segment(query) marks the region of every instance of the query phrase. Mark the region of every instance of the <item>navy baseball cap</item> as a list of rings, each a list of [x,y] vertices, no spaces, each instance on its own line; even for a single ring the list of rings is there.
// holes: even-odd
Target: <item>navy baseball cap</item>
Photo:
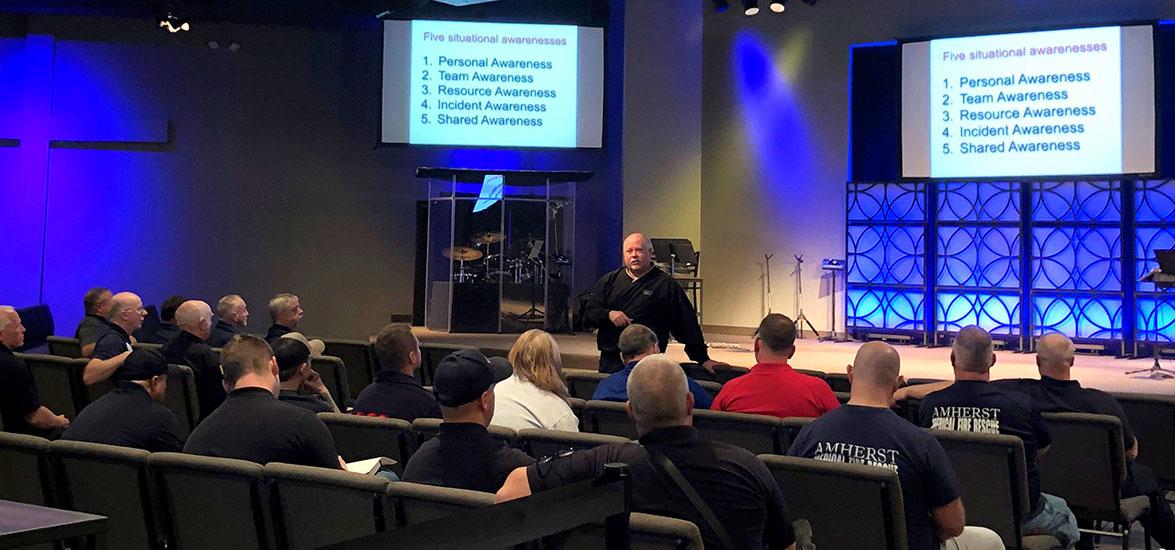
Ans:
[[[450,354],[440,361],[433,376],[433,390],[435,398],[442,406],[457,407],[471,402],[477,399],[494,384],[513,375],[513,370],[508,361],[500,357],[489,359],[476,349],[463,349]]]
[[[112,377],[116,380],[148,380],[155,376],[168,374],[167,363],[163,356],[157,351],[145,349],[136,349],[126,358],[122,366],[117,369]]]

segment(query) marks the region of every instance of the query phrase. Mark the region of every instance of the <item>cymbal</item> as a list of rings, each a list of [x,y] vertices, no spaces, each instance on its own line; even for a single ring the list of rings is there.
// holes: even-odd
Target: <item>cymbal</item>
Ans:
[[[483,232],[474,235],[472,242],[485,245],[499,243],[504,239],[504,235],[499,232]]]
[[[469,247],[457,246],[444,249],[442,252],[443,256],[452,260],[459,261],[469,261],[476,260],[482,257],[483,253],[480,251]]]

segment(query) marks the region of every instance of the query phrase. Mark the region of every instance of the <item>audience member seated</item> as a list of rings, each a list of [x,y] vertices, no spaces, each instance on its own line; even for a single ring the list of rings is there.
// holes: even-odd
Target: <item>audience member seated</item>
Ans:
[[[779,486],[764,464],[753,454],[743,448],[700,439],[692,426],[693,395],[688,391],[686,377],[680,365],[662,355],[652,355],[637,363],[628,379],[628,411],[640,436],[640,443],[609,444],[586,450],[567,453],[512,472],[496,496],[500,502],[584,480],[596,478],[603,474],[605,463],[628,463],[632,486],[632,511],[672,516],[694,522],[701,531],[706,547],[747,549],[766,548],[794,548],[794,535]],[[717,525],[710,525],[666,473],[663,457],[701,497],[717,519]],[[733,542],[723,546],[723,538]]]
[[[654,331],[640,323],[633,323],[626,327],[619,336],[618,347],[621,358],[625,365],[624,368],[612,374],[600,382],[592,396],[593,400],[624,402],[628,400],[627,389],[627,380],[636,364],[645,357],[660,353],[659,342]],[[694,397],[695,409],[709,409],[712,405],[712,397],[695,381],[687,377],[690,392]]]
[[[162,347],[162,354],[168,363],[188,366],[193,369],[201,418],[205,418],[225,400],[225,391],[220,366],[215,355],[205,341],[211,331],[211,308],[206,302],[195,300],[183,302],[176,310],[175,319],[181,330],[180,334]]]
[[[391,324],[382,328],[374,340],[373,347],[378,363],[378,369],[374,381],[360,392],[355,401],[353,412],[359,415],[398,418],[411,422],[417,418],[441,418],[441,409],[433,395],[424,389],[414,376],[415,371],[421,366],[422,355],[417,338],[407,324]]]
[[[579,431],[579,420],[568,404],[569,393],[561,374],[561,357],[557,344],[551,335],[539,329],[531,329],[521,335],[512,347],[508,355],[508,359],[513,368],[513,375],[498,383],[494,389],[496,403],[491,424],[517,429],[545,429],[569,431]]]
[[[173,295],[164,300],[160,307],[160,318],[161,324],[154,334],[150,336],[149,343],[165,344],[171,341],[182,332],[181,327],[178,326],[175,318],[177,309],[188,300],[183,296],[177,295]]]
[[[279,400],[314,412],[341,412],[323,383],[319,374],[310,368],[310,359],[313,353],[304,336],[296,332],[291,332],[274,341],[273,350],[279,369],[280,388],[278,396]]]
[[[191,434],[184,448],[184,453],[246,460],[262,464],[278,462],[340,469],[344,467],[328,428],[313,412],[277,400],[279,386],[278,367],[269,344],[258,336],[238,335],[222,349],[221,362],[226,382],[232,389],[224,403],[200,423]]]
[[[82,441],[138,448],[153,452],[181,452],[183,445],[179,423],[174,413],[161,404],[167,389],[167,364],[162,355],[153,350],[135,350],[112,376],[116,388],[84,408],[63,435],[61,439]]]
[[[407,481],[487,492],[495,492],[514,468],[533,464],[534,460],[521,451],[510,447],[490,435],[486,428],[494,414],[495,402],[494,385],[513,374],[503,358],[489,360],[479,350],[467,349],[448,354],[439,364],[434,375],[434,393],[441,406],[443,420],[435,437],[422,444],[406,463],[403,479]]]
[[[1017,436],[1023,440],[1026,458],[1030,505],[1023,528],[1024,535],[1042,534],[1052,535],[1068,548],[1073,547],[1079,537],[1076,519],[1063,499],[1040,492],[1037,457],[1045,452],[1051,441],[1051,434],[1038,409],[1027,395],[990,383],[990,370],[996,360],[990,335],[978,326],[968,326],[959,331],[952,346],[951,359],[955,380],[948,387],[926,395],[919,407],[920,423],[923,427],[983,433],[997,433]]]
[[[267,332],[266,339],[270,341],[285,334],[296,330],[304,313],[297,295],[286,293],[280,293],[271,298],[268,304],[269,313],[273,323]]]
[[[237,334],[245,333],[249,314],[246,303],[239,295],[231,294],[223,297],[217,302],[216,309],[217,319],[207,343],[212,347],[221,348]]]
[[[817,419],[803,428],[789,450],[789,455],[833,462],[876,466],[896,471],[901,484],[909,550],[922,550],[957,548],[985,548],[1001,550],[1005,547],[996,533],[982,527],[965,527],[965,513],[958,481],[942,447],[933,435],[912,425],[891,410],[893,392],[900,384],[900,357],[894,348],[882,342],[870,342],[861,346],[848,370],[852,396],[846,405]]]
[[[92,385],[107,380],[122,364],[132,349],[131,345],[133,341],[131,333],[141,327],[146,314],[140,297],[130,292],[121,292],[113,295],[108,316],[110,330],[101,336],[95,345],[91,358],[84,369],[83,380],[86,385]]]
[[[784,315],[775,313],[767,315],[761,322],[754,336],[754,351],[757,364],[746,374],[727,382],[716,397],[711,408],[715,410],[770,415],[781,417],[818,417],[839,407],[839,403],[827,383],[818,378],[797,372],[788,364],[796,350],[795,344],[796,330],[794,322]]]
[[[65,416],[56,414],[40,403],[34,378],[27,364],[21,359],[16,357],[13,350],[23,345],[25,330],[17,311],[12,306],[0,306],[0,416],[5,431],[53,438],[71,423]]]
[[[85,315],[76,328],[74,338],[79,339],[82,357],[90,357],[99,338],[111,329],[107,318],[110,308],[113,294],[109,289],[101,287],[93,287],[85,293],[83,299],[83,304]]]

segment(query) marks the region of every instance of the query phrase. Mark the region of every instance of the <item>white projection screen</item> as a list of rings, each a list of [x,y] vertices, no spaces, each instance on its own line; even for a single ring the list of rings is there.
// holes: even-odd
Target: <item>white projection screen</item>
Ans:
[[[1130,25],[949,38],[903,43],[901,52],[902,74],[901,132],[902,176],[908,178],[975,178],[1133,174],[1153,174],[1156,165],[1154,31],[1151,25]]]
[[[421,145],[538,148],[598,148],[602,146],[604,61],[603,28],[562,25],[419,20],[406,21],[384,21],[381,143]]]

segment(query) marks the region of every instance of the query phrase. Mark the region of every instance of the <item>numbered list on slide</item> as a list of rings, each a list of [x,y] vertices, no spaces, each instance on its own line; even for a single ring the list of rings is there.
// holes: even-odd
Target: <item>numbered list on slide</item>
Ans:
[[[556,147],[575,147],[577,127],[577,29],[572,26],[554,26],[416,21],[412,27],[410,142],[421,144],[477,144],[492,143],[504,146],[533,145]]]
[[[1120,35],[1117,27],[983,37],[936,40],[931,42],[930,121],[931,169],[932,177],[1035,175],[1070,173],[1100,174],[1121,171],[1122,133]]]

